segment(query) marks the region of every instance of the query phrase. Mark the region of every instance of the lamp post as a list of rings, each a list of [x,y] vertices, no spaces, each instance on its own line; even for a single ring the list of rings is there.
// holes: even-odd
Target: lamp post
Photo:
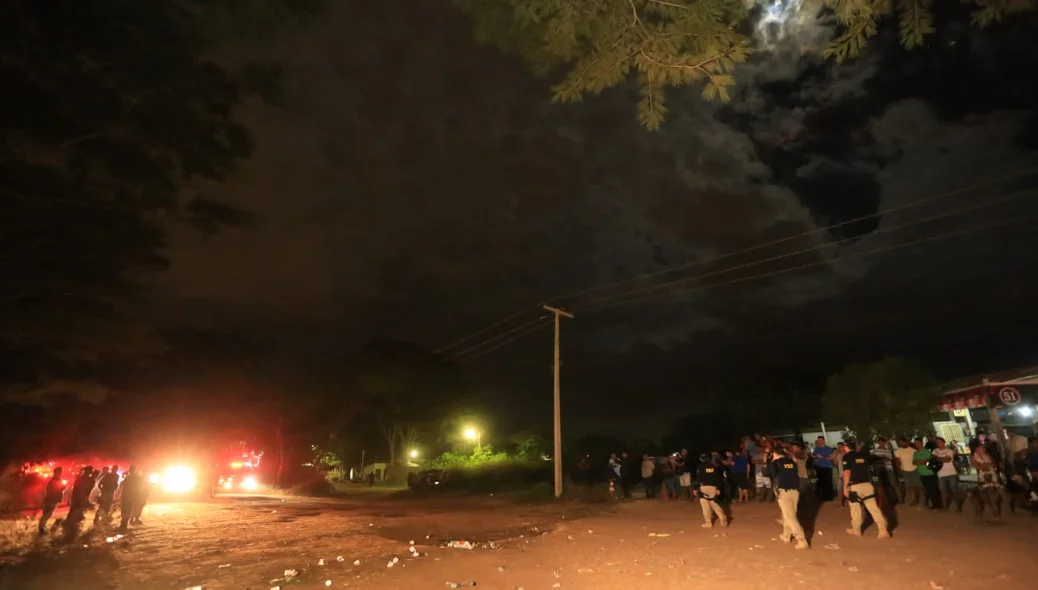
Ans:
[[[464,435],[467,439],[475,441],[476,445],[476,449],[479,450],[481,446],[481,432],[474,428],[470,427],[464,431]]]

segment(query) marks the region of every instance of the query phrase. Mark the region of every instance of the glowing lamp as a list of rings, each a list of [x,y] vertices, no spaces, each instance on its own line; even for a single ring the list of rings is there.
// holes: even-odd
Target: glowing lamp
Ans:
[[[196,480],[194,472],[189,468],[181,466],[174,466],[166,470],[163,479],[163,487],[165,491],[176,494],[189,492],[195,488]]]

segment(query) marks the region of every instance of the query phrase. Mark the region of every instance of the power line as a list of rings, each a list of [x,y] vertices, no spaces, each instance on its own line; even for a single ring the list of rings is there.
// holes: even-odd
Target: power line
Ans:
[[[459,364],[463,364],[492,352],[500,348],[532,334],[537,331],[553,324],[553,321],[542,321],[542,322],[516,335],[493,346],[468,357],[458,360]],[[539,318],[538,321],[546,319],[547,315],[543,318]]]
[[[462,357],[471,351],[480,349],[489,344],[516,332],[521,331],[531,325],[548,318],[547,313],[537,318],[526,322],[509,330],[495,336],[476,343],[458,352],[449,355],[454,358]]]
[[[429,356],[435,356],[466,342],[474,338],[512,321],[531,311],[532,307],[528,307],[518,311],[484,328],[469,334],[459,339],[435,349]]]
[[[1036,173],[1038,173],[1038,165],[1010,174],[1001,176],[897,206],[822,227],[726,253],[705,261],[695,261],[681,265],[675,266],[625,279],[558,295],[548,299],[548,301],[555,301],[570,299],[591,293],[653,278],[711,263],[734,256],[758,250],[815,234],[828,231],[892,213],[898,211],[922,205]]]
[[[828,231],[866,220],[975,190],[1038,172],[1038,165],[1017,172],[990,179],[919,200],[848,220],[726,253],[706,261],[697,261],[614,282],[554,296],[551,300],[569,299],[583,295],[653,278],[709,264],[734,256],[758,250],[822,232]],[[533,310],[535,306],[531,305],[489,325],[450,343],[436,349],[428,356],[431,358],[513,321]],[[719,274],[715,272],[679,280],[679,282]],[[632,294],[627,293],[606,298],[611,299]],[[485,343],[497,339],[492,338],[481,342]],[[827,247],[832,244],[826,244],[819,247]],[[601,300],[594,300],[590,303],[595,303]]]
[[[838,246],[855,241],[858,238],[847,238],[831,244],[821,244],[730,267],[720,269],[691,277],[686,277],[641,288],[614,294],[593,300],[587,305],[592,309],[599,307],[597,304],[619,299],[633,295],[658,291],[665,288],[698,280],[704,278],[727,273],[787,258],[801,254],[824,249],[834,246]],[[1038,193],[1038,189],[1030,189],[1014,193],[988,201],[933,215],[906,223],[885,228],[870,233],[870,235],[887,233],[970,211],[981,209],[1024,196]]]
[[[829,264],[828,260],[824,260],[782,269],[688,289],[673,291],[646,297],[610,303],[603,305],[585,308],[585,310],[593,310],[625,305],[642,303],[664,297],[679,295],[686,295],[712,288],[730,285],[757,279],[780,275],[795,271]],[[910,241],[905,243],[888,246],[842,256],[840,260],[869,256],[914,245],[981,231],[998,227],[1003,227],[1024,221],[1025,219],[1018,218],[1006,222],[986,224],[981,225]]]
[[[709,289],[787,273],[826,264],[829,261],[819,261],[755,275],[703,286],[604,305],[585,309],[602,309],[621,305],[642,303],[657,298],[676,295],[685,295]],[[848,259],[868,256],[920,244],[1015,224],[1029,220],[1021,218],[997,223],[989,223],[934,235],[904,243],[874,249],[845,256],[841,259]],[[526,330],[491,347],[458,361],[460,363],[465,363],[512,343],[533,333],[542,328],[552,324],[553,322],[547,321]],[[515,332],[532,323],[527,323],[502,335]],[[543,316],[533,322],[545,320],[548,316]]]

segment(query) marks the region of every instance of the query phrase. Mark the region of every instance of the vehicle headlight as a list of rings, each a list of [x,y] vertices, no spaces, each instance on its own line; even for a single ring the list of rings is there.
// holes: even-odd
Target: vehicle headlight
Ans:
[[[161,476],[157,473],[152,473],[149,477],[149,482],[153,484],[156,484],[160,482]]]
[[[258,484],[254,476],[246,476],[242,481],[241,485],[243,489],[250,490],[254,490],[258,488]]]
[[[184,493],[195,489],[196,481],[195,475],[192,469],[181,466],[175,466],[167,469],[162,480],[164,490],[171,493]]]

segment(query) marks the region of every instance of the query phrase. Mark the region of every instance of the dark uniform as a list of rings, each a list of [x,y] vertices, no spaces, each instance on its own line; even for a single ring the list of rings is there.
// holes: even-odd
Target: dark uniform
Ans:
[[[796,546],[799,550],[808,548],[805,533],[797,518],[797,510],[800,494],[800,479],[798,473],[798,466],[795,460],[787,456],[780,456],[770,463],[770,475],[775,482],[775,491],[782,518],[783,529],[781,540],[786,543],[794,539],[798,542]]]
[[[120,500],[121,522],[121,529],[125,530],[134,516],[136,510],[140,503],[143,490],[143,487],[146,483],[143,477],[131,466],[127,471],[121,483],[121,496]]]
[[[851,528],[846,532],[856,536],[860,536],[864,522],[863,506],[871,515],[879,530],[878,535],[880,539],[889,537],[888,523],[877,502],[875,489],[872,483],[869,465],[870,457],[853,445],[849,444],[854,450],[844,454],[841,475],[845,481],[844,492],[850,501],[851,521]]]
[[[54,471],[52,478],[48,481],[45,492],[43,503],[41,516],[38,527],[38,530],[41,535],[46,533],[46,525],[63,498],[66,488],[66,484],[62,479],[62,467],[57,467]]]
[[[715,514],[721,527],[727,526],[727,517],[717,501],[724,486],[724,468],[711,461],[705,461],[697,468],[697,479],[700,484],[699,490],[700,500],[704,518],[704,528],[711,528],[713,524],[713,518]]]
[[[98,508],[95,514],[94,522],[97,523],[110,516],[112,507],[114,502],[114,497],[119,485],[119,477],[117,469],[113,469],[112,471],[104,473],[98,482],[97,486],[99,490]]]

